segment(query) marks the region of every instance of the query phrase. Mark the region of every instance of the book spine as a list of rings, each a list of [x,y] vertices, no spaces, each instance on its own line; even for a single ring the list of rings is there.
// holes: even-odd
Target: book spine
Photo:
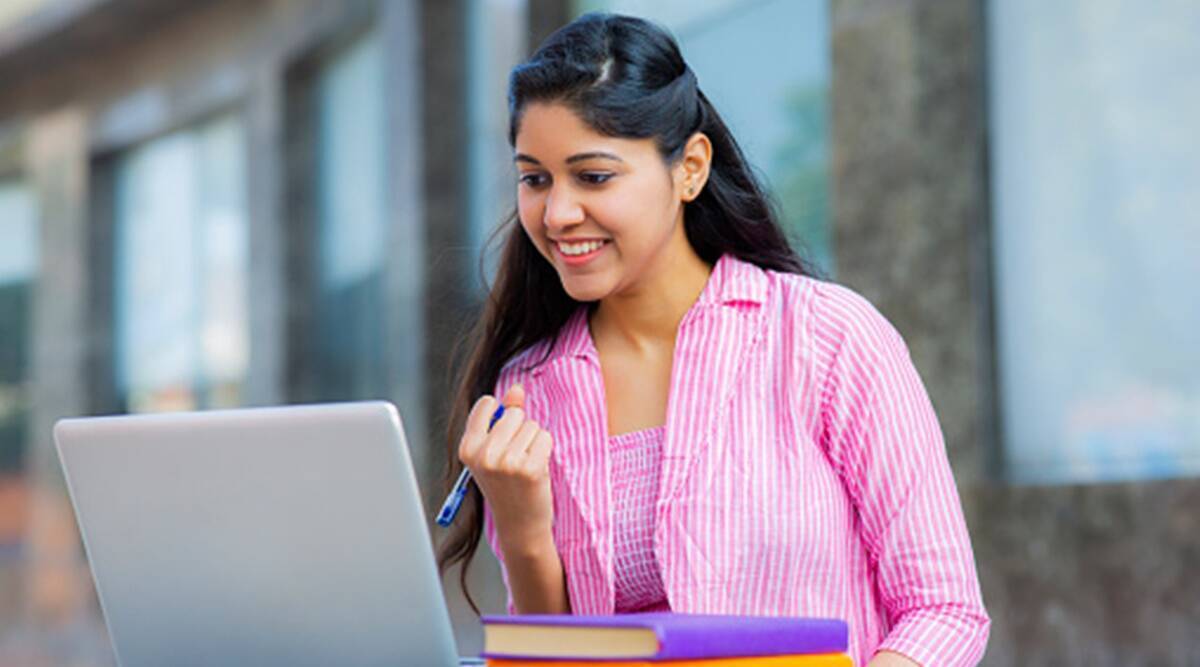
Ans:
[[[818,654],[686,660],[653,661],[635,660],[598,661],[488,659],[486,663],[489,667],[854,667],[853,662],[849,656],[843,653],[837,654]]]
[[[789,655],[808,654],[835,654],[845,652],[848,647],[848,632],[844,626],[825,626],[815,627],[804,633],[804,641],[797,641],[796,629],[783,628],[756,632],[753,637],[722,635],[702,626],[686,627],[655,624],[651,626],[659,639],[660,651],[652,658],[659,661],[706,658]]]

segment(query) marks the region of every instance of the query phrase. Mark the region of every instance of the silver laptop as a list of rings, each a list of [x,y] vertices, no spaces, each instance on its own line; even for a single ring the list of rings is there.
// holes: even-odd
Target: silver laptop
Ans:
[[[389,402],[358,403],[61,420],[53,433],[118,663],[126,667],[188,665],[453,667],[459,663],[419,492],[398,413]]]

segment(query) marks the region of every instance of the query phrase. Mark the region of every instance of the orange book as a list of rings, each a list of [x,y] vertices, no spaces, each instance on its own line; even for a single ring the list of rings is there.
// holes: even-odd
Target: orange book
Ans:
[[[648,661],[635,660],[605,661],[578,661],[542,660],[534,661],[499,659],[487,659],[487,667],[854,667],[852,660],[846,653],[837,654],[819,654],[743,657],[687,660]]]

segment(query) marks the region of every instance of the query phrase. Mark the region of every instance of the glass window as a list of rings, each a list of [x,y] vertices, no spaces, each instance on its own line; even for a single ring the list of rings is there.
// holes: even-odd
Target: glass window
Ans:
[[[26,439],[27,417],[29,407],[26,386],[29,354],[30,298],[38,264],[37,227],[32,193],[22,181],[15,179],[0,180],[0,265],[0,342],[0,415],[0,477],[20,471]],[[5,536],[0,534],[0,545],[4,544]]]
[[[1200,301],[1194,293],[1199,280],[1200,136],[1195,130],[1200,113],[1200,86],[1194,70],[1200,59],[1200,5],[1185,2],[1145,3],[1116,0],[1066,3],[1012,0],[988,3],[994,264],[1000,390],[1007,475],[1020,482],[1087,482],[1200,474]]]
[[[19,179],[0,179],[0,255],[0,342],[0,415],[0,480],[9,474],[20,474],[27,437],[28,395],[26,384],[29,355],[32,286],[37,273],[39,248],[33,196],[29,188]],[[0,549],[11,536],[0,534]]]
[[[507,92],[508,74],[526,55],[525,24],[527,17],[526,0],[472,0],[468,6],[468,108],[470,171],[468,176],[469,216],[471,223],[471,267],[476,266],[488,240],[515,205],[516,175],[512,163],[512,153],[507,141],[508,125]],[[495,270],[496,252],[485,257],[484,276],[490,280]],[[474,285],[480,285],[480,280],[472,275]]]
[[[236,116],[227,116],[144,143],[119,158],[115,166],[116,200],[116,300],[115,305],[117,385],[128,409],[132,412],[227,407],[239,404],[248,361],[247,274],[247,226],[245,196],[245,148],[242,124]]]
[[[388,385],[384,357],[384,272],[387,240],[386,159],[387,143],[384,98],[384,72],[381,40],[374,31],[332,54],[322,65],[314,83],[316,152],[315,157],[315,211],[316,225],[314,317],[310,340],[315,400],[339,400],[363,398],[385,398]]]
[[[662,23],[675,35],[705,94],[709,97],[780,204],[785,228],[813,261],[830,276],[834,270],[828,206],[828,111],[830,71],[828,0],[576,0],[579,11],[601,10],[636,15]]]
[[[38,226],[33,193],[23,180],[16,178],[0,179],[0,663],[4,660],[4,646],[12,641],[17,631],[9,632],[7,626],[16,625],[27,596],[21,583],[28,567],[29,555],[31,483],[26,462],[29,443],[30,382],[29,371],[32,315],[31,300],[39,266]]]

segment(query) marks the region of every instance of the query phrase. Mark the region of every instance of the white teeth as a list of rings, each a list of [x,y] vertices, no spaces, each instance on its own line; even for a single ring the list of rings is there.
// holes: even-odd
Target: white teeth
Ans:
[[[587,254],[601,247],[605,243],[602,241],[587,242],[572,244],[559,242],[558,246],[561,252],[565,255],[571,256]]]

